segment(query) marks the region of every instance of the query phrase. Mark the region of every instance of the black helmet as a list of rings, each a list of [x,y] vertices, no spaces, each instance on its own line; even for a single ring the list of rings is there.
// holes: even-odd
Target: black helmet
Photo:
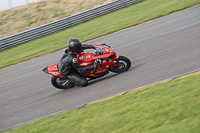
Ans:
[[[82,51],[82,47],[81,42],[77,39],[72,39],[68,41],[68,47],[69,51],[74,52],[80,53]]]

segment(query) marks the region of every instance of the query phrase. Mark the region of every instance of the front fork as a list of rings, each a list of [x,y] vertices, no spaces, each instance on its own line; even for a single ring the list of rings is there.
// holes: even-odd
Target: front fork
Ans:
[[[119,65],[115,63],[117,63],[117,61],[114,61],[119,58],[119,55],[115,55],[114,60],[111,66],[113,65],[117,67]]]

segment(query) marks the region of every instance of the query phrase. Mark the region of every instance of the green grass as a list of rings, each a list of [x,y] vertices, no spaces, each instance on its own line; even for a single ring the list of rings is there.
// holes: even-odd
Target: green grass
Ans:
[[[96,38],[125,28],[140,24],[147,21],[178,11],[192,6],[200,3],[200,1],[198,0],[145,0],[145,1],[129,7],[123,9],[92,20],[86,22],[54,34],[35,40],[28,42],[0,52],[0,58],[1,56],[0,64],[0,68],[19,63],[48,53],[56,51],[61,49],[67,47],[67,41],[72,38],[79,38],[82,42]]]
[[[138,133],[158,133],[199,133],[200,129],[200,74],[194,74],[196,75],[187,76],[186,78],[176,79],[170,82],[166,83],[159,83],[154,85],[148,86],[145,89],[132,92],[125,95],[117,96],[111,99],[105,100],[100,101],[89,105],[83,108],[77,110],[65,112],[51,118],[44,118],[30,123],[22,127],[19,127],[7,132],[11,133],[67,133],[65,132],[74,133],[125,133],[129,132]]]

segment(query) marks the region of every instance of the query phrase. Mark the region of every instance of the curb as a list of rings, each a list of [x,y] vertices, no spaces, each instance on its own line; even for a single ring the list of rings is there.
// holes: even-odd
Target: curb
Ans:
[[[125,95],[132,92],[142,90],[146,88],[147,86],[151,86],[156,84],[159,83],[168,83],[176,79],[183,78],[184,78],[191,75],[200,74],[200,69],[186,73],[175,76],[174,77],[159,81],[149,84],[143,86],[130,90],[125,91],[114,95],[109,97],[104,98],[88,103],[83,106],[83,107],[86,106],[87,106],[94,103],[110,99],[116,97],[116,96]]]

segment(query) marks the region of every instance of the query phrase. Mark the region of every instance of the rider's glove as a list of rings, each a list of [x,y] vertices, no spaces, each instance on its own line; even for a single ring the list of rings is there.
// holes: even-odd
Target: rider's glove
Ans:
[[[112,48],[110,46],[104,43],[102,45]]]
[[[96,47],[92,45],[91,46],[92,49],[96,49]]]
[[[93,46],[93,45],[94,44],[82,44],[82,49],[95,49],[97,47]]]

